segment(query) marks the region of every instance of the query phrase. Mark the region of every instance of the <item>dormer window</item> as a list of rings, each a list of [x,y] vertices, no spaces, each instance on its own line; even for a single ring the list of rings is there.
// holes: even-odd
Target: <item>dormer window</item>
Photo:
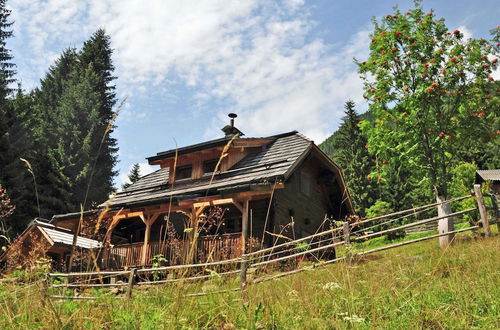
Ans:
[[[192,165],[186,165],[184,166],[180,166],[176,168],[176,180],[190,179],[192,176]]]
[[[214,172],[216,168],[218,161],[218,159],[210,159],[212,160],[207,160],[203,162],[203,174],[210,174]]]

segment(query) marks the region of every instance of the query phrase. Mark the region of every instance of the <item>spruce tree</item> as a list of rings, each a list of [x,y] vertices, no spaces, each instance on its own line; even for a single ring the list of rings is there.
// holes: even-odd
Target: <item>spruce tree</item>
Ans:
[[[9,84],[13,82],[13,77],[15,73],[13,69],[14,65],[11,61],[12,57],[10,50],[6,46],[6,40],[12,36],[12,31],[10,28],[12,24],[9,20],[10,10],[6,9],[6,0],[0,0],[0,168],[3,168],[7,162],[6,157],[9,147],[7,134],[8,126],[6,117],[9,110],[8,108],[9,104],[8,97],[11,91]],[[2,179],[0,174],[0,183]]]
[[[39,192],[41,211],[41,216],[50,218],[54,214],[76,211],[80,208],[74,208],[76,204],[73,200],[71,186],[65,179],[64,169],[57,164],[56,150],[63,151],[60,135],[61,133],[60,124],[63,120],[60,106],[60,102],[68,87],[76,78],[75,70],[78,66],[78,53],[73,47],[65,50],[41,81],[40,87],[33,92],[34,103],[29,125],[34,142],[35,158],[34,165],[34,171],[38,178]],[[59,159],[65,156],[62,152]],[[62,125],[70,130],[67,125]]]
[[[140,168],[138,163],[134,163],[136,164],[133,164],[132,168],[129,174],[128,173],[128,178],[130,182],[131,183],[125,183],[122,185],[122,189],[124,190],[131,186],[131,185],[139,180],[141,176],[140,175]]]
[[[58,119],[57,123],[53,128],[54,138],[53,145],[48,151],[48,159],[53,169],[57,170],[59,182],[63,188],[71,193],[64,196],[65,212],[77,211],[85,198],[85,187],[89,186],[94,157],[92,148],[98,122],[98,110],[100,103],[99,96],[94,89],[94,85],[97,81],[97,77],[91,68],[83,72],[75,71],[71,74],[66,87],[59,100],[59,105],[55,109]]]
[[[365,210],[375,202],[380,196],[380,191],[371,177],[370,173],[373,171],[375,164],[374,160],[366,149],[367,139],[361,131],[358,125],[360,118],[355,109],[354,101],[350,100],[345,103],[345,118],[344,116],[340,131],[338,150],[334,157],[334,161],[338,162],[344,172],[350,194],[356,210],[359,214],[364,215]]]
[[[22,158],[32,162],[34,158],[34,154],[32,144],[28,127],[26,125],[27,119],[30,115],[30,109],[33,101],[29,95],[25,95],[20,87],[19,87],[14,98],[9,103],[9,110],[5,117],[8,129],[6,142],[9,148],[4,155],[4,163],[2,167],[2,180],[8,188],[12,203],[16,206],[16,210],[12,216],[8,218],[7,224],[12,228],[14,232],[19,232],[23,230],[28,222],[35,216],[39,216],[37,205],[36,193],[34,189],[33,179],[31,175],[27,170],[25,165],[20,159]]]
[[[16,211],[6,220],[6,225],[9,229],[13,229],[15,233],[22,230],[34,212],[36,202],[34,198],[33,186],[30,180],[30,174],[24,170],[20,157],[28,157],[30,152],[30,143],[29,136],[24,122],[29,112],[30,98],[25,96],[19,87],[16,96],[12,98],[13,90],[11,86],[14,81],[15,69],[15,64],[11,62],[12,58],[11,52],[7,47],[7,40],[12,36],[11,23],[9,20],[10,10],[6,9],[6,1],[0,0],[0,182],[9,192],[11,203],[16,207]]]
[[[80,65],[83,70],[91,69],[97,75],[97,80],[93,90],[99,95],[98,122],[92,144],[92,154],[97,157],[93,171],[91,184],[86,200],[88,206],[92,203],[100,203],[107,199],[110,193],[114,192],[113,179],[118,173],[113,169],[117,162],[117,155],[118,149],[116,140],[112,135],[114,127],[112,121],[114,113],[113,108],[116,102],[115,86],[113,82],[116,78],[113,74],[114,68],[111,57],[113,52],[110,43],[110,38],[103,29],[98,29],[89,40],[84,43],[82,50],[79,56]]]
[[[6,8],[6,0],[0,0],[0,98],[3,102],[10,94],[13,90],[8,86],[15,81],[13,78],[16,72],[14,71],[15,64],[11,62],[12,58],[13,58],[10,51],[6,46],[6,42],[13,34],[11,27],[13,23],[9,19],[11,11]]]

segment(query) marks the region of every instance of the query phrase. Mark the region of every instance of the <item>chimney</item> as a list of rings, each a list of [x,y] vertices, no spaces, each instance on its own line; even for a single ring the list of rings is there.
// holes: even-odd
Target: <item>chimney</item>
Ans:
[[[231,127],[234,127],[234,120],[237,116],[237,114],[233,113],[229,113],[228,116],[230,119],[231,117],[230,122]]]
[[[237,114],[233,113],[229,113],[228,116],[230,119],[230,125],[227,125],[221,129],[225,134],[226,139],[227,138],[231,138],[237,134],[241,136],[244,135],[241,131],[234,126],[234,120],[237,116]]]

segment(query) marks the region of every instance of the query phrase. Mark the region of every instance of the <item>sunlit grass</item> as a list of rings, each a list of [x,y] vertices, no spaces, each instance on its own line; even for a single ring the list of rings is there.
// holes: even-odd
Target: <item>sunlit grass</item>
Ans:
[[[391,328],[498,328],[500,309],[500,260],[498,256],[500,237],[478,238],[470,234],[459,234],[454,245],[442,251],[436,239],[366,256],[350,266],[342,263],[251,286],[243,297],[239,291],[198,297],[184,297],[188,293],[207,292],[238,287],[238,278],[226,280],[217,278],[211,281],[175,286],[162,286],[134,290],[132,301],[118,299],[105,291],[91,290],[88,294],[100,297],[95,301],[51,301],[44,297],[42,284],[26,285],[0,284],[0,328],[30,328],[59,326],[69,328],[177,329],[182,328],[310,328]]]

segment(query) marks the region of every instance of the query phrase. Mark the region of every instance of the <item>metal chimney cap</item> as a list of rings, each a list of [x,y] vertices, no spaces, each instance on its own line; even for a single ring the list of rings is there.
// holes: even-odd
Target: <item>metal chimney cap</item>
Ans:
[[[233,113],[229,113],[228,116],[229,117],[233,119],[237,117],[237,114]]]

